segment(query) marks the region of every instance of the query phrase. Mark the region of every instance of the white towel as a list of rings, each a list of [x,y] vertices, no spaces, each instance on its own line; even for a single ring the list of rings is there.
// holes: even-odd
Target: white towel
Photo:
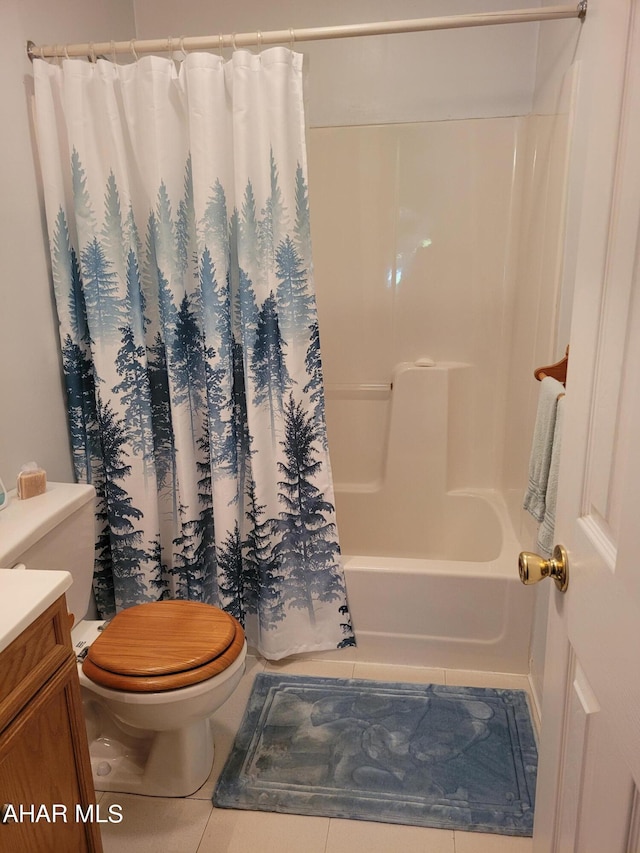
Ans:
[[[554,546],[554,537],[556,504],[560,458],[562,429],[564,406],[564,396],[557,403],[552,453],[549,472],[545,503],[545,511],[543,519],[538,531],[537,547],[544,556],[550,557]]]
[[[529,466],[529,474],[527,491],[524,498],[523,506],[539,523],[544,519],[547,486],[551,461],[558,397],[565,392],[563,384],[551,377],[545,377],[540,384],[539,398]]]

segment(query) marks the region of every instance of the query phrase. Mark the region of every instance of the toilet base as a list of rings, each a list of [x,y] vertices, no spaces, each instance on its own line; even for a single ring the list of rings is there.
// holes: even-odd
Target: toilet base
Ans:
[[[205,783],[212,770],[214,754],[213,733],[210,718],[198,721],[175,731],[149,732],[125,727],[113,719],[106,719],[102,713],[100,722],[86,718],[94,786],[97,791],[139,794],[164,797],[183,797],[192,794]]]
[[[212,770],[214,751],[211,717],[234,692],[245,671],[246,640],[242,651],[223,672],[206,681],[176,690],[157,693],[130,693],[109,689],[94,683],[83,674],[81,663],[78,668],[95,790],[105,792],[129,793],[163,797],[183,797],[191,795],[205,783]],[[82,622],[74,631],[74,644],[77,649],[92,642],[101,623]]]

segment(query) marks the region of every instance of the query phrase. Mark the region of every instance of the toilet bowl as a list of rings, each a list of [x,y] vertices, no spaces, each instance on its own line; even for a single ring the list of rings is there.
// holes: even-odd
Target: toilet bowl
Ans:
[[[210,605],[187,601],[162,601],[134,606],[116,615],[110,623],[82,622],[71,632],[79,662],[79,671],[95,787],[99,790],[162,796],[185,796],[197,790],[208,778],[213,764],[214,751],[210,717],[230,696],[243,675],[246,653],[246,643],[242,627],[232,616]]]
[[[11,567],[68,570],[74,581],[67,595],[68,610],[77,614],[71,636],[76,651],[95,790],[170,797],[191,795],[207,780],[213,766],[214,746],[211,716],[230,697],[245,671],[246,643],[241,625],[231,616],[214,606],[198,602],[180,601],[149,602],[126,609],[107,622],[81,618],[88,611],[93,568],[94,490],[89,486],[49,483],[45,494],[27,501],[12,501],[3,515],[4,550],[0,546],[0,565]]]

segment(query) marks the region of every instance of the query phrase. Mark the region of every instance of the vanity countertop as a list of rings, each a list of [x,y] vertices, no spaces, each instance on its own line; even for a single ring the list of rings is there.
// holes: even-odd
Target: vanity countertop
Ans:
[[[0,569],[0,653],[16,638],[41,614],[71,586],[72,580],[70,573],[63,571],[7,569]]]

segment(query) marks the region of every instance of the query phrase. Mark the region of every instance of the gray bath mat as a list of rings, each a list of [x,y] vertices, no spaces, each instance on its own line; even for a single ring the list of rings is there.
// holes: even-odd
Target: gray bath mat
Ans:
[[[356,819],[521,836],[532,835],[537,752],[525,693],[521,691],[263,674],[257,676],[241,726],[214,793],[213,802],[218,807]]]

